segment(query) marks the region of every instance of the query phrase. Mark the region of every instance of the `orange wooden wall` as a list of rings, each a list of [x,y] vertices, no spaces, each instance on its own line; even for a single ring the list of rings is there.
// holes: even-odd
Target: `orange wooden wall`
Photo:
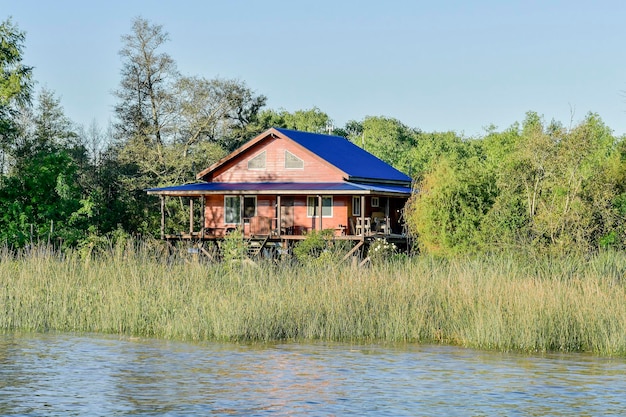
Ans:
[[[235,225],[224,223],[224,195],[208,195],[205,201],[205,227],[221,229]],[[333,216],[322,218],[322,227],[325,229],[332,229],[336,228],[340,225],[347,226],[349,223],[348,216],[351,215],[351,196],[333,196]],[[318,229],[319,217],[312,218],[307,216],[307,196],[294,196],[293,225],[302,228],[310,229],[314,227]],[[262,216],[274,219],[277,218],[276,209],[276,196],[257,196],[257,216]]]
[[[213,174],[212,182],[343,182],[343,172],[319,158],[291,140],[276,138],[267,138],[234,159],[226,163]],[[304,161],[304,168],[285,169],[285,154],[286,150]],[[266,164],[264,169],[248,170],[248,161],[264,151],[266,152]]]
[[[211,175],[211,182],[343,182],[345,173],[326,162],[291,140],[274,137],[267,137],[220,167]],[[343,196],[333,196],[333,216],[329,218],[324,217],[321,224],[324,229],[334,229],[340,225],[348,226],[352,211],[352,195]],[[206,197],[205,206],[205,228],[221,228],[235,226],[224,224],[224,195],[212,195]],[[319,229],[319,217],[313,218],[307,216],[307,195],[291,196],[294,202],[293,211],[293,225],[308,229],[314,228]],[[276,219],[276,195],[268,196],[258,195],[257,200],[257,215]],[[303,160],[303,168],[295,168],[289,169],[285,167],[285,150]],[[265,167],[261,169],[248,169],[248,161],[261,153],[265,151]],[[369,196],[366,200],[366,214],[370,211]]]

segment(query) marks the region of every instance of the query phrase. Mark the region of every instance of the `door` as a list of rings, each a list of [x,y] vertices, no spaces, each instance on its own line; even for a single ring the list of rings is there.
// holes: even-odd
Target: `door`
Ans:
[[[280,215],[281,219],[281,233],[288,234],[294,234],[294,201],[293,197],[283,197],[281,200],[281,205],[280,209],[281,211]]]

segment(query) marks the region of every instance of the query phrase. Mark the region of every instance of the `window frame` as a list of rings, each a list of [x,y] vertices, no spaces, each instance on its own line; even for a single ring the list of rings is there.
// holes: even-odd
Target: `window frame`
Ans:
[[[244,199],[244,204],[243,209],[244,219],[248,219],[257,216],[258,208],[258,202],[256,194],[251,196],[244,196],[243,201]],[[252,216],[247,216],[246,209],[250,206],[246,207],[246,199],[252,199],[253,201],[254,212]]]
[[[334,216],[333,209],[334,203],[334,199],[332,195],[322,195],[322,218],[331,218]],[[307,198],[307,218],[319,217],[319,213],[317,213],[318,201],[318,195],[308,195]],[[328,201],[330,198],[330,205],[324,205],[324,200]],[[330,210],[330,214],[323,214],[326,208]],[[310,204],[311,200],[314,201],[314,204]]]
[[[258,207],[258,201],[256,195],[248,196],[243,196],[243,206],[244,204],[243,211],[241,205],[242,200],[241,195],[224,195],[224,224],[234,224],[238,225],[243,223],[244,219],[248,219],[257,215]],[[246,200],[250,198],[253,202],[254,211],[253,215],[248,217],[246,213]],[[227,203],[227,201],[237,201],[231,208]],[[236,205],[236,213],[230,213],[228,212],[234,208]],[[229,220],[236,220],[234,221],[227,221]],[[243,213],[243,219],[241,218]]]
[[[254,156],[248,159],[247,164],[247,169],[250,170],[265,170],[267,165],[267,161],[266,150],[263,150]],[[250,162],[257,159],[262,157],[262,167],[252,167],[250,166]]]
[[[300,158],[296,155],[288,150],[285,150],[284,157],[284,168],[288,170],[303,170],[304,168],[304,160]],[[287,164],[287,155],[291,155],[294,158],[301,162],[301,166],[297,167],[288,167]]]
[[[241,224],[241,200],[239,195],[224,195],[224,224]],[[227,201],[235,201],[236,211],[233,213],[231,213],[232,209],[235,208],[227,204]],[[228,221],[233,220],[235,221]]]
[[[359,217],[361,216],[361,196],[352,196],[352,216]]]

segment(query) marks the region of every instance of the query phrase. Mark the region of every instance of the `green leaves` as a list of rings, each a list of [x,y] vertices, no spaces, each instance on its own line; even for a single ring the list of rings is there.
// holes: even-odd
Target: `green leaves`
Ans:
[[[454,146],[444,146],[445,142],[438,142],[438,152],[424,151],[425,140],[419,141],[414,153],[434,156],[422,163],[424,170],[418,186],[419,193],[409,202],[408,217],[423,250],[439,253],[471,252],[524,246],[543,251],[590,251],[606,245],[617,246],[624,245],[625,217],[620,213],[626,166],[616,139],[596,114],[590,114],[579,125],[566,129],[554,121],[546,125],[537,114],[530,112],[520,128],[517,124],[500,133],[491,130],[486,137],[469,141],[451,142]]]

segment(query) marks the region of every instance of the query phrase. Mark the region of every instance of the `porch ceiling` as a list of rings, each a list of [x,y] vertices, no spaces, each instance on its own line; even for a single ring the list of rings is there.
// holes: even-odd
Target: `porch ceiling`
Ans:
[[[314,193],[322,193],[336,195],[368,195],[372,194],[385,196],[402,197],[408,197],[411,193],[411,188],[397,185],[374,184],[347,182],[327,183],[312,182],[304,183],[287,182],[281,183],[277,182],[241,183],[211,183],[207,182],[187,184],[169,187],[153,188],[146,190],[148,194],[171,196],[195,196],[215,194],[275,195],[306,195]]]

